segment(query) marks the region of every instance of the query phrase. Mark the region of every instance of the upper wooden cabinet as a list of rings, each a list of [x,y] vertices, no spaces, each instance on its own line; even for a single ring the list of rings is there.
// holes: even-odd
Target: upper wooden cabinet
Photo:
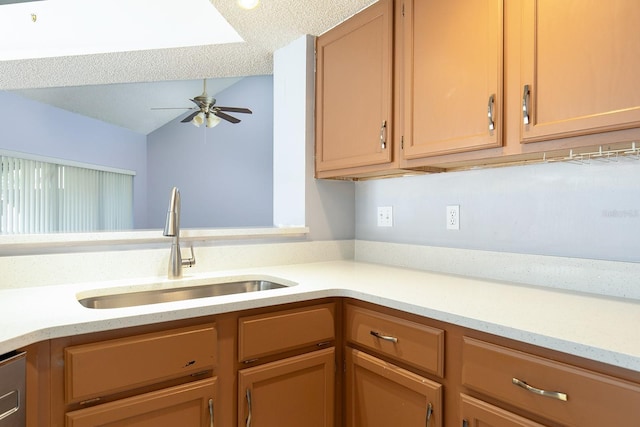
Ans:
[[[392,161],[393,24],[393,0],[382,0],[317,38],[316,45],[316,173],[319,178],[334,175],[326,172],[342,169],[384,164]]]
[[[473,166],[543,159],[545,153],[562,157],[570,149],[589,151],[619,143],[627,144],[640,138],[640,87],[635,80],[640,67],[640,39],[635,33],[635,23],[640,20],[640,3],[634,0],[617,0],[585,4],[576,0],[453,0],[449,1],[419,0],[382,0],[317,39],[316,138],[316,176],[359,178],[419,171],[442,171]]]
[[[498,146],[502,145],[503,77],[503,19],[502,0],[451,0],[447,1],[425,0],[405,0],[403,26],[403,77],[402,94],[404,98],[403,145],[404,158],[411,159]]]
[[[637,24],[640,20],[640,3],[636,0],[613,0],[605,2],[593,2],[545,0],[523,2],[521,36],[521,55],[522,67],[519,91],[522,95],[523,115],[529,115],[521,120],[521,141],[526,143],[635,127],[640,126],[640,87],[637,80],[640,69],[640,39],[637,35]]]

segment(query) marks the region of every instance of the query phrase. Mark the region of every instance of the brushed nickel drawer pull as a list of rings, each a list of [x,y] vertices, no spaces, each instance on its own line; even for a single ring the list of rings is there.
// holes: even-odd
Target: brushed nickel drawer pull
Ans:
[[[210,427],[214,427],[214,414],[213,403],[213,399],[209,399],[208,404],[210,420]]]
[[[246,427],[251,427],[252,415],[252,404],[251,391],[248,387],[246,391],[246,396],[248,407],[248,415],[246,421]]]
[[[522,101],[523,119],[524,126],[530,124],[529,110],[530,92],[530,87],[527,83],[527,85],[524,85]]]
[[[487,110],[488,120],[488,125],[489,131],[494,131],[495,129],[494,111],[495,105],[495,95],[493,94],[489,97]]]
[[[398,343],[398,338],[391,336],[383,335],[378,332],[374,331],[370,331],[370,334],[375,337],[379,339],[395,343]]]
[[[529,385],[525,382],[518,379],[514,377],[512,379],[512,383],[528,391],[539,395],[544,396],[563,401],[568,401],[568,395],[564,393],[560,392],[552,391],[548,391],[541,389],[536,388]]]
[[[433,407],[432,403],[428,403],[426,418],[426,427],[429,427],[430,425],[431,419],[433,412]]]

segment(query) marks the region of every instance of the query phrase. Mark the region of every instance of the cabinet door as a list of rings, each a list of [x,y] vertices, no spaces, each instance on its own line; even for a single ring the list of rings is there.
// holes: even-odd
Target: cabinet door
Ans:
[[[460,407],[461,421],[459,425],[463,427],[545,427],[542,425],[504,410],[472,397],[462,394],[460,401]]]
[[[503,97],[502,90],[503,48],[503,23],[502,0],[411,0],[405,2],[405,10],[403,34],[404,52],[403,56],[404,68],[403,94],[404,98],[404,157],[408,159],[501,146]]]
[[[207,379],[166,389],[67,413],[66,422],[66,427],[92,427],[96,426],[125,427],[210,427],[215,425],[213,407],[216,391],[216,379]]]
[[[317,55],[316,88],[316,172],[388,163],[391,159],[392,78],[393,30],[393,0],[382,0],[317,38],[316,48]]]
[[[334,348],[329,348],[239,371],[238,392],[238,426],[247,427],[330,427],[334,425],[334,405],[335,363]]]
[[[525,124],[524,112],[520,114],[522,142],[532,142],[640,126],[640,86],[637,81],[640,70],[640,38],[637,33],[637,24],[640,20],[640,2],[633,0],[587,1],[580,0],[530,0],[523,3],[521,60],[522,66],[520,87],[516,89],[523,97],[523,109],[527,110],[529,124]]]
[[[442,408],[442,385],[354,349],[348,349],[346,355],[346,403],[347,427],[387,427],[391,426],[416,427],[443,427]]]

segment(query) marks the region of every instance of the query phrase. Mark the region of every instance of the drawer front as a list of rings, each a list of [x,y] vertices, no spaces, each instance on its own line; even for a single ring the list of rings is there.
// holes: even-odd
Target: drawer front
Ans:
[[[444,330],[431,327],[359,307],[347,305],[345,321],[346,329],[346,339],[351,342],[389,356],[426,371],[442,377],[444,372]]]
[[[496,427],[546,427],[543,425],[532,421],[479,400],[461,393],[460,398],[460,413],[461,421],[458,425],[470,427],[481,427],[485,426]]]
[[[628,382],[579,368],[481,341],[465,337],[463,343],[463,363],[462,382],[464,386],[518,407],[528,412],[568,426],[611,426],[634,425],[640,418],[640,385]]]
[[[214,324],[208,324],[100,342],[69,347],[65,349],[65,391],[67,404],[95,398],[184,376],[210,369],[216,365],[217,357],[217,332]]]
[[[239,361],[248,361],[271,355],[298,349],[322,343],[334,341],[335,335],[334,319],[335,315],[335,307],[333,303],[321,305],[252,316],[243,317],[239,319]]]

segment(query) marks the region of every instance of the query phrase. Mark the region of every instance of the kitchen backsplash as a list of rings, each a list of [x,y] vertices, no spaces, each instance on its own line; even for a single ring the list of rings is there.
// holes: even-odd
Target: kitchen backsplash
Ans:
[[[640,263],[640,158],[630,157],[607,162],[594,160],[587,164],[554,163],[475,170],[380,180],[356,182],[356,240],[362,240],[475,250]],[[378,227],[375,221],[378,206],[393,206],[393,227]],[[459,230],[447,230],[446,225],[446,209],[448,205],[459,205]]]

